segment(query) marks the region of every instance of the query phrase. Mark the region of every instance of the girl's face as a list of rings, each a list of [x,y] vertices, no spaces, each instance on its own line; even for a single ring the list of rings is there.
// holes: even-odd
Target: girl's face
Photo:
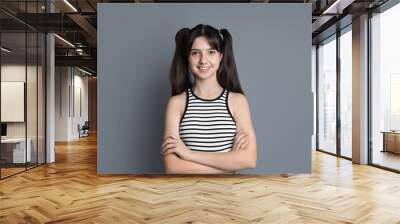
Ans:
[[[195,39],[192,45],[189,55],[189,65],[191,70],[196,78],[202,79],[206,79],[213,76],[216,76],[220,63],[222,59],[222,54],[215,49],[210,46],[206,37],[200,36]]]

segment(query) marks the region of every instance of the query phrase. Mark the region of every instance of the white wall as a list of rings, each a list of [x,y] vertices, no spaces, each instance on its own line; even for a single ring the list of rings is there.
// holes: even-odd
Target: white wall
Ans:
[[[68,121],[69,113],[68,109],[69,105],[68,101],[69,99],[68,92],[69,92],[68,88],[70,82],[70,78],[67,67],[56,67],[55,70],[55,141],[68,141]]]
[[[24,65],[18,64],[7,64],[1,66],[1,81],[11,81],[26,82],[25,78],[26,74],[26,68],[24,63]],[[7,125],[7,136],[10,137],[24,137],[25,135],[25,122],[8,122]],[[28,66],[28,74],[32,74],[29,70],[32,70],[32,66]],[[6,108],[1,108],[1,110],[6,110]]]
[[[36,162],[36,158],[38,158],[40,163],[44,163],[45,156],[44,158],[45,143],[44,138],[45,132],[44,127],[45,123],[44,112],[44,97],[45,90],[43,77],[44,78],[43,70],[41,66],[31,65],[25,66],[25,64],[11,63],[1,65],[1,82],[24,82],[26,86],[26,107],[24,103],[21,113],[26,113],[26,120],[19,122],[7,122],[7,137],[12,138],[22,138],[26,135],[30,140],[31,146],[30,144],[31,149],[32,161]],[[17,111],[6,111],[11,109],[6,107],[2,107],[1,110],[13,113],[17,113]],[[2,98],[7,98],[8,97],[2,94]],[[37,157],[37,152],[40,155]]]
[[[56,67],[55,100],[55,120],[56,125],[55,138],[56,141],[67,141],[79,138],[78,128],[78,124],[83,125],[84,122],[88,120],[88,77],[74,67]]]
[[[26,74],[28,77],[28,81],[30,86],[36,86],[36,80],[32,77],[35,76],[36,78],[36,66],[27,66],[19,64],[6,64],[1,66],[1,81],[10,81],[26,82]],[[27,88],[27,106],[28,132],[28,138],[34,132],[36,136],[36,113],[32,112],[36,110],[37,105],[36,102],[36,88]],[[25,131],[26,122],[7,122],[7,137],[25,137]],[[1,110],[5,110],[8,108],[1,108]]]
[[[74,80],[73,84],[74,88],[71,88],[74,90],[73,94],[75,95],[71,96],[71,99],[74,99],[74,102],[71,101],[71,105],[73,105],[73,108],[71,108],[71,130],[70,134],[75,138],[79,138],[78,128],[78,124],[83,125],[85,121],[88,121],[88,77],[86,76],[82,77],[82,73],[75,69],[74,72]]]

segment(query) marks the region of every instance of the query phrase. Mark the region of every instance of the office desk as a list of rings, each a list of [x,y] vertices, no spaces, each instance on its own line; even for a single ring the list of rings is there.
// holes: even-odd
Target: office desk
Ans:
[[[5,159],[6,163],[20,163],[31,162],[31,146],[32,142],[30,138],[27,138],[27,150],[25,150],[25,138],[8,138],[4,139],[1,139],[1,144],[2,148],[1,149],[1,153],[2,159]]]
[[[383,133],[383,152],[390,152],[400,154],[400,133],[399,131],[395,132],[389,131],[384,131],[380,133]]]

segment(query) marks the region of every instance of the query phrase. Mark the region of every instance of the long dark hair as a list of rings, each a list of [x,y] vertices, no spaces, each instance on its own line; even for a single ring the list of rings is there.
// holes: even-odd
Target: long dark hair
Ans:
[[[176,47],[170,70],[170,81],[172,89],[172,95],[177,95],[192,87],[189,71],[189,64],[188,59],[192,44],[196,38],[202,36],[206,37],[211,47],[219,52],[223,54],[219,68],[217,71],[217,80],[220,85],[230,91],[244,94],[238,78],[238,75],[232,47],[232,38],[227,29],[220,29],[220,30],[208,25],[200,24],[191,29],[187,28],[183,28],[178,31],[175,36]]]

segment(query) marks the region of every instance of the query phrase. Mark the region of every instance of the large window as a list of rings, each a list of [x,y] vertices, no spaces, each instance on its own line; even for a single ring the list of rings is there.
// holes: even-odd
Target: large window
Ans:
[[[340,98],[340,144],[341,142],[340,150],[340,154],[345,157],[352,158],[352,38],[351,25],[342,30],[340,38]]]
[[[318,128],[317,141],[319,150],[330,153],[343,157],[351,159],[352,155],[352,26],[350,24],[338,32],[320,43],[317,49],[318,77],[317,81],[318,89],[318,123],[317,121]]]
[[[371,102],[371,123],[372,157],[372,163],[378,165],[393,169],[400,170],[400,65],[399,61],[400,43],[400,30],[397,28],[400,20],[400,4],[399,4],[381,13],[374,15],[371,20],[371,60]]]
[[[319,45],[318,50],[318,123],[318,149],[332,153],[336,153],[336,83],[336,36],[334,35]]]

